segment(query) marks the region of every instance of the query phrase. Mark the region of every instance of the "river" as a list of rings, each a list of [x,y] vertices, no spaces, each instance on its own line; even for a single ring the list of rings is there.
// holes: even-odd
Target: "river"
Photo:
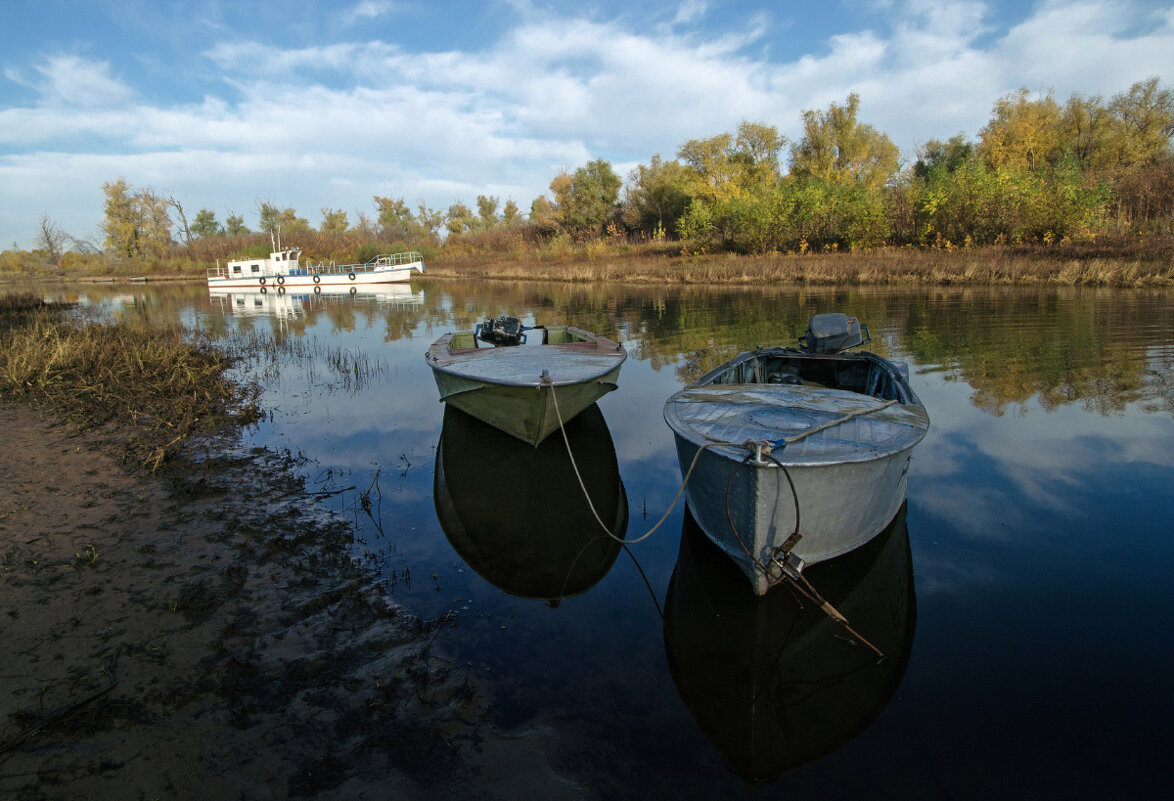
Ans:
[[[776,288],[764,290],[494,283],[432,282],[370,295],[237,294],[213,297],[199,285],[72,288],[45,293],[119,313],[180,320],[223,336],[253,330],[295,346],[241,376],[261,381],[267,417],[244,434],[251,442],[296,457],[319,502],[354,522],[356,564],[375,572],[388,596],[423,618],[444,621],[436,644],[468,672],[492,706],[501,736],[540,738],[552,765],[588,795],[604,798],[744,798],[750,785],[758,798],[1133,798],[1163,796],[1171,790],[1174,637],[1174,297],[1167,291],[1048,288]],[[564,446],[557,434],[535,453],[444,411],[423,353],[439,335],[504,311],[531,323],[570,323],[620,341],[629,351],[618,385],[571,433],[574,446],[630,542],[651,529],[672,504],[682,479],[662,404],[676,389],[743,349],[796,342],[811,314],[846,311],[869,325],[875,352],[906,363],[933,425],[912,456],[906,509],[873,544],[815,572],[863,635],[887,642],[885,661],[865,658],[843,630],[795,606],[783,587],[756,601],[677,505],[652,537],[623,548],[592,540],[579,486],[562,467]]]

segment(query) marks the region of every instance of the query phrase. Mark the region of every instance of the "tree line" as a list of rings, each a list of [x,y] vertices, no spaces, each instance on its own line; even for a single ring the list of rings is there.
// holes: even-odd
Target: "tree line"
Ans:
[[[324,208],[316,227],[294,209],[266,200],[257,202],[258,232],[313,239],[313,247],[303,249],[320,257],[358,256],[387,247],[438,248],[496,231],[518,231],[532,244],[552,240],[684,241],[692,249],[752,253],[851,250],[893,245],[951,248],[985,244],[1077,242],[1116,232],[1174,232],[1174,93],[1153,76],[1109,98],[1075,93],[1062,103],[1050,92],[1034,95],[1024,88],[996,100],[989,120],[973,141],[964,135],[924,142],[911,163],[901,161],[899,149],[885,133],[859,119],[860,97],[855,93],[823,110],[802,111],[800,138],[791,142],[769,123],[742,121],[734,131],[684,142],[670,160],[657,154],[622,179],[604,158],[556,175],[524,214],[515,201],[479,194],[472,209],[459,200],[443,210],[375,194],[373,214]],[[176,197],[129,185],[122,178],[104,184],[103,250],[114,258],[159,259],[179,246],[205,261],[241,244],[251,233],[241,214],[230,211],[222,222],[211,209],[201,208],[190,218]],[[37,239],[38,248],[57,259],[70,239],[45,215]]]

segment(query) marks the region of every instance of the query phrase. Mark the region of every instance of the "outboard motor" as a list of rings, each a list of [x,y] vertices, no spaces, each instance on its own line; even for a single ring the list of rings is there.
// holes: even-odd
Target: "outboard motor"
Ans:
[[[506,315],[500,315],[488,319],[484,322],[477,325],[475,334],[478,339],[496,346],[510,346],[521,345],[526,340],[525,329],[520,319]]]
[[[812,316],[804,336],[799,339],[800,349],[810,353],[833,353],[872,342],[867,326],[860,323],[857,318],[840,313],[827,313]]]

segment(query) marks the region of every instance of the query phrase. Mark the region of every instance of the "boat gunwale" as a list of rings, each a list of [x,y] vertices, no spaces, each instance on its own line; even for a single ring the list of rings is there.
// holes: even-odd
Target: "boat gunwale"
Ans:
[[[437,352],[441,351],[450,356],[467,356],[484,352],[486,358],[493,358],[488,355],[500,349],[493,346],[481,348],[450,349],[447,344],[457,334],[470,332],[455,331],[444,334],[429,347],[425,357],[434,371],[456,378],[494,386],[540,388],[545,385],[560,386],[571,386],[591,382],[600,382],[620,367],[627,358],[627,351],[623,346],[607,337],[568,324],[567,329],[577,332],[590,340],[585,342],[558,343],[529,346],[505,346],[512,350],[516,348],[553,349],[557,351],[582,352],[594,349],[594,353],[584,354],[600,357],[601,361],[606,359],[595,372],[577,378],[565,379],[551,379],[548,383],[533,379],[523,380],[504,380],[492,377],[471,376],[455,367],[462,362],[458,360],[453,363],[441,364]]]
[[[901,425],[919,433],[907,445],[893,449],[885,449],[878,445],[871,447],[872,452],[853,456],[838,455],[834,458],[789,460],[784,447],[772,454],[772,459],[751,461],[749,465],[758,468],[777,469],[776,461],[787,467],[828,467],[844,464],[862,464],[891,458],[911,450],[927,435],[930,423],[923,404],[891,361],[877,354],[866,351],[851,353],[814,354],[786,346],[776,346],[745,351],[703,374],[700,378],[675,392],[665,403],[662,413],[665,421],[676,436],[698,448],[706,447],[727,460],[742,461],[749,451],[742,445],[727,443],[709,438],[683,419],[676,409],[677,404],[686,402],[683,396],[688,390],[707,387],[719,387],[726,389],[770,387],[770,384],[752,383],[713,384],[714,380],[752,358],[774,355],[832,361],[869,361],[883,367],[896,377],[903,393],[912,401],[904,404],[899,399],[895,405],[908,410],[920,410],[924,420],[924,425],[894,424]],[[852,394],[870,398],[875,396],[852,392]],[[878,406],[874,411],[880,411],[885,406]]]

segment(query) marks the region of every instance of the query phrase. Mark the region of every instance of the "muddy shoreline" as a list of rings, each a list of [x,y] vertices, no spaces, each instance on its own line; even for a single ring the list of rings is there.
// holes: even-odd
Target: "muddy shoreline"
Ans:
[[[497,732],[491,723],[492,688],[465,675],[432,644],[435,632],[449,620],[422,621],[386,599],[373,576],[351,560],[351,526],[315,505],[302,480],[275,453],[243,449],[229,435],[200,442],[154,476],[120,462],[111,432],[87,434],[26,406],[0,406],[8,438],[0,458],[0,635],[6,643],[0,654],[0,797],[31,801],[43,799],[226,798],[588,798],[591,792],[555,772],[559,742],[552,731]]]

